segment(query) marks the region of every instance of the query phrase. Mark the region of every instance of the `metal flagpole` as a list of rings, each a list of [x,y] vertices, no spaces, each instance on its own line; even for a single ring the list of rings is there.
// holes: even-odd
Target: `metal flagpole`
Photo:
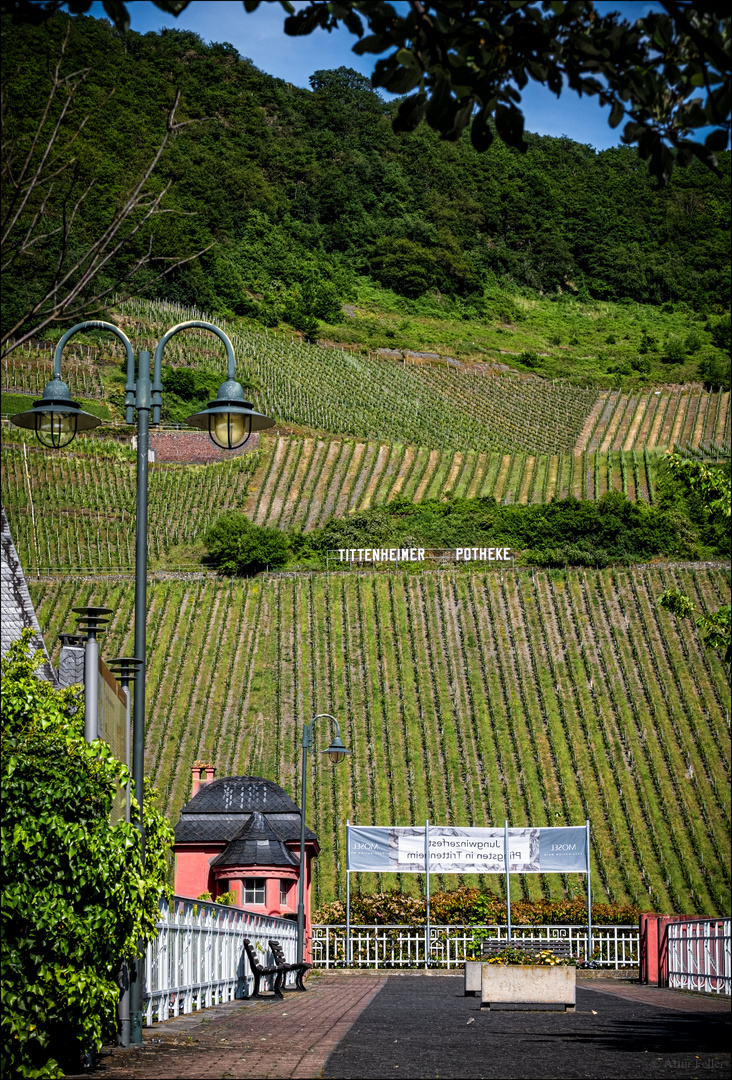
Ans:
[[[505,818],[504,835],[504,860],[506,876],[506,892],[507,914],[507,943],[510,945],[512,933],[511,922],[510,876],[509,871],[509,852],[508,829],[508,820]]]
[[[587,905],[588,927],[588,950],[586,958],[588,963],[592,957],[593,949],[592,923],[591,886],[590,842],[590,824],[589,819],[586,819],[586,863],[587,885]]]
[[[346,966],[350,968],[351,960],[351,946],[350,923],[350,826],[348,818],[346,824],[346,858],[347,862],[346,867]]]
[[[427,820],[425,827],[425,859],[426,881],[426,915],[425,938],[425,968],[429,967],[430,941],[430,871],[429,848],[429,820]]]

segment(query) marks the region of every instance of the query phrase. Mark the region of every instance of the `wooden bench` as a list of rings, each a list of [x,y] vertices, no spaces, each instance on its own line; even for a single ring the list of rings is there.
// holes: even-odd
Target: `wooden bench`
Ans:
[[[254,981],[254,990],[251,996],[255,998],[261,997],[259,990],[262,978],[267,976],[274,975],[273,990],[273,995],[283,1000],[282,987],[286,974],[283,965],[279,964],[265,966],[260,963],[255,948],[250,939],[244,938],[243,943],[250,965]]]
[[[510,943],[505,940],[491,939],[483,940],[481,944],[481,955],[483,960],[490,959],[508,947],[519,949],[535,954],[546,951],[560,958],[572,958],[571,943],[567,938],[546,940],[534,941],[518,939],[513,939]]]
[[[285,985],[286,974],[291,971],[295,973],[295,990],[305,993],[306,989],[303,983],[304,975],[311,969],[313,965],[307,962],[297,963],[288,963],[284,954],[283,948],[279,942],[275,940],[269,940],[268,944],[273,954],[276,963],[284,970],[285,974],[282,985],[282,989],[288,989]]]

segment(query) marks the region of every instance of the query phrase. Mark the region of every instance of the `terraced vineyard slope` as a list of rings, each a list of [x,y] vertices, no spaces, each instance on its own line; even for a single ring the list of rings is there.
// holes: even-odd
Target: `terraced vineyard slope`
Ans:
[[[537,503],[574,494],[578,498],[599,498],[607,489],[623,491],[632,499],[653,500],[657,454],[617,452],[542,455],[526,454],[494,454],[333,438],[277,436],[262,438],[259,450],[228,462],[202,466],[150,465],[150,557],[157,562],[191,557],[175,553],[199,541],[208,526],[226,509],[243,509],[255,523],[309,531],[334,515],[343,516],[401,496],[416,502],[442,496],[489,496],[505,503]],[[2,496],[22,563],[31,574],[38,566],[51,570],[132,568],[134,556],[135,467],[131,462],[119,462],[103,455],[94,457],[48,451],[35,445],[5,442],[2,453]]]
[[[668,387],[627,394],[616,391],[601,392],[578,439],[575,450],[592,452],[657,450],[678,447],[685,451],[702,448],[705,456],[713,458],[728,455],[730,442],[730,392],[706,392],[698,383],[680,387]]]
[[[315,878],[317,904],[344,895],[343,823],[437,822],[467,825],[501,824],[506,816],[516,826],[592,822],[596,899],[633,900],[656,909],[720,914],[728,910],[730,833],[729,688],[721,662],[688,624],[681,627],[657,606],[657,596],[671,583],[690,593],[702,610],[718,606],[729,590],[729,575],[718,570],[653,568],[628,571],[513,572],[267,576],[252,580],[156,582],[150,586],[147,774],[161,787],[164,809],[175,818],[190,792],[191,765],[198,757],[215,762],[219,775],[251,773],[275,779],[297,798],[302,723],[323,710],[338,716],[354,758],[336,770],[311,755],[311,822],[324,843]],[[103,603],[116,612],[102,649],[107,657],[131,652],[133,629],[131,584],[38,583],[31,589],[48,645],[73,627],[72,606]],[[583,879],[531,875],[518,879],[515,888],[530,898],[582,893]],[[365,876],[363,888],[380,889],[398,881]],[[416,890],[420,883],[403,878],[403,887]]]

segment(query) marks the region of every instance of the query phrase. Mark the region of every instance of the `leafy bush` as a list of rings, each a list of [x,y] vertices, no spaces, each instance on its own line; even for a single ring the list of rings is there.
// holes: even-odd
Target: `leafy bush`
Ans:
[[[679,334],[671,334],[668,338],[663,350],[662,363],[683,363],[686,357],[687,350],[684,340]]]
[[[430,902],[431,922],[435,925],[507,925],[506,902],[484,889],[461,886],[455,889],[433,893]],[[422,898],[404,894],[395,889],[389,892],[376,894],[351,893],[351,919],[352,923],[384,925],[389,924],[422,925],[426,922],[425,902]],[[587,917],[587,907],[584,898],[558,900],[514,901],[511,906],[513,925],[585,925]],[[602,925],[636,925],[641,909],[635,906],[592,904],[593,922]],[[313,917],[314,923],[345,924],[345,906],[342,900],[320,907]]]
[[[26,631],[3,658],[2,733],[1,761],[4,810],[2,849],[4,872],[2,911],[2,1049],[7,1076],[54,1078],[79,1069],[81,1056],[99,1048],[114,1032],[120,988],[117,979],[122,962],[135,957],[137,940],[155,938],[159,899],[165,890],[166,858],[173,836],[170,826],[155,809],[149,793],[145,801],[146,859],[142,870],[138,829],[125,823],[110,825],[110,812],[118,785],[126,782],[129,772],[102,741],[86,744],[83,734],[83,712],[74,687],[58,691],[34,675],[43,660],[42,653],[28,654],[33,632]]]
[[[519,362],[525,366],[533,369],[540,366],[540,359],[536,351],[526,350],[519,355]]]
[[[498,506],[493,498],[426,500],[419,505],[398,496],[391,502],[343,519],[334,518],[308,535],[312,551],[381,546],[419,546],[441,548],[464,546],[505,546],[517,550],[522,564],[560,567],[565,565],[598,566],[644,561],[660,554],[688,558],[704,557],[703,551],[726,554],[723,538],[709,527],[702,506],[688,501],[661,503],[658,507],[628,500],[622,492],[609,491],[596,501],[571,498],[543,504]]]
[[[275,528],[253,525],[243,512],[229,511],[219,517],[204,535],[204,542],[208,551],[207,561],[225,575],[239,575],[259,572],[266,567],[279,568],[286,563],[290,548],[285,534]]]

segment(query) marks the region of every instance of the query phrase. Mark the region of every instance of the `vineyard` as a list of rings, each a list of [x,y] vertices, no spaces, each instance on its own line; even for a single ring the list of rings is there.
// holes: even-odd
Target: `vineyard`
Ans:
[[[233,329],[225,320],[216,320],[230,333],[238,361],[238,378],[256,382],[255,405],[282,423],[379,442],[396,442],[460,452],[548,455],[571,452],[619,451],[642,453],[644,449],[664,449],[678,444],[704,448],[714,457],[730,442],[729,392],[706,393],[699,384],[643,390],[632,394],[575,387],[545,380],[479,374],[474,363],[462,370],[459,362],[410,366],[395,358],[315,346],[283,333]],[[73,340],[64,355],[64,373],[73,395],[105,398],[104,367],[123,360],[122,344],[115,339],[101,346]],[[153,349],[157,338],[175,321],[210,318],[203,311],[165,302],[132,300],[120,305],[117,320],[138,346]],[[2,389],[37,394],[51,375],[53,354],[50,344],[32,343],[2,359]],[[201,365],[223,371],[223,358],[211,335],[198,329],[173,340],[164,353],[166,364]]]
[[[536,503],[569,496],[596,499],[609,490],[624,491],[629,498],[653,501],[657,454],[616,451],[557,455],[493,454],[340,439],[283,436],[262,438],[259,450],[232,461],[202,466],[150,465],[150,556],[154,563],[180,548],[200,542],[207,527],[226,509],[243,509],[254,522],[286,529],[308,530],[324,524],[331,516],[343,516],[401,496],[418,503],[427,498],[489,496],[505,503]],[[132,568],[134,557],[135,465],[102,456],[90,458],[7,442],[3,448],[2,496],[20,558],[25,568]]]
[[[91,458],[70,454],[3,446],[2,497],[20,559],[23,567],[130,569],[134,564],[136,485],[135,463],[119,462],[106,457]],[[153,564],[173,546],[194,544],[219,512],[243,506],[258,459],[257,452],[215,465],[150,467],[149,512],[149,553]]]
[[[725,912],[730,902],[729,690],[722,663],[687,624],[681,627],[657,605],[657,596],[671,583],[689,592],[702,610],[718,606],[728,593],[729,574],[710,569],[638,568],[632,571],[502,572],[274,576],[226,582],[166,580],[150,586],[147,773],[160,788],[164,809],[175,819],[190,793],[191,765],[196,758],[214,761],[219,775],[254,774],[277,780],[297,799],[302,724],[320,711],[336,714],[354,758],[336,770],[312,754],[310,821],[324,844],[315,879],[317,905],[344,895],[343,822],[501,824],[506,816],[515,826],[592,822],[595,899],[636,902],[659,911]],[[57,634],[74,629],[72,606],[105,604],[115,611],[103,648],[105,657],[131,653],[133,633],[132,584],[32,584],[31,589],[46,640],[57,659]],[[529,874],[513,885],[520,897],[581,895],[583,879]],[[421,887],[418,879],[362,876],[365,890]],[[503,882],[490,877],[488,886],[500,892]],[[329,732],[321,730],[315,738],[324,747]]]
[[[704,457],[713,458],[728,456],[730,439],[730,392],[705,392],[700,386],[689,385],[641,392],[629,395],[615,391],[602,393],[587,420],[576,449],[590,452],[654,450],[664,448],[680,448],[684,453],[701,449]]]
[[[608,490],[623,491],[629,498],[653,501],[657,454],[617,452],[544,455],[518,454],[490,454],[473,451],[431,450],[425,447],[281,436],[263,459],[251,486],[255,487],[246,504],[246,512],[255,523],[288,528],[310,529],[323,524],[332,516],[341,517],[400,496],[417,503],[430,498],[491,496],[500,502],[528,504],[569,497],[597,499]]]

